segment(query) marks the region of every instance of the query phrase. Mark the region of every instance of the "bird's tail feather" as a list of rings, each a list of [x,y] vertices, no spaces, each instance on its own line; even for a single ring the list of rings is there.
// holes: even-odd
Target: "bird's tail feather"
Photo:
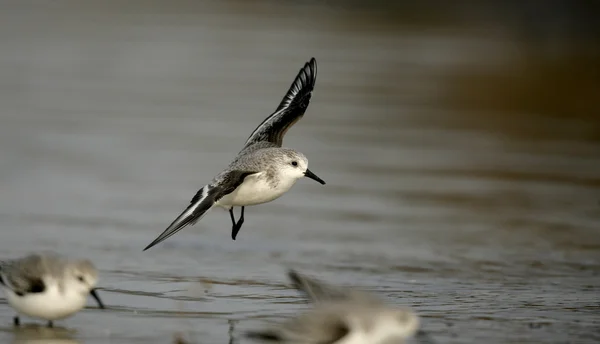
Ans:
[[[211,187],[208,184],[199,190],[192,200],[190,204],[157,238],[144,249],[144,251],[167,239],[188,225],[192,225],[202,218],[207,211],[213,207],[215,202],[214,197],[210,191]]]

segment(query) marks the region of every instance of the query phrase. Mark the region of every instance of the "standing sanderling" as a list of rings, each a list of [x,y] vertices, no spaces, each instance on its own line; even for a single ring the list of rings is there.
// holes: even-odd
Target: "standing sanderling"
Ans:
[[[382,301],[366,293],[356,290],[333,287],[309,278],[291,270],[288,274],[295,287],[307,295],[309,299],[315,303],[315,307],[309,311],[267,330],[248,332],[247,337],[266,342],[292,344],[316,344],[320,343],[341,344],[366,344],[403,343],[406,339],[415,335],[419,328],[419,317],[411,310],[404,308],[396,308],[385,305]]]
[[[308,177],[322,184],[326,183],[308,169],[308,160],[303,154],[292,149],[281,147],[284,136],[288,129],[301,118],[307,109],[316,80],[317,70],[316,60],[312,58],[299,72],[291,86],[274,113],[267,118],[254,130],[237,156],[224,171],[219,174],[207,185],[201,188],[192,199],[189,206],[170,224],[166,230],[144,249],[144,251],[165,240],[186,226],[195,224],[210,209],[216,205],[228,210],[233,224],[231,237],[234,241],[244,221],[244,207],[273,201],[283,195],[302,177]],[[241,215],[236,223],[233,211],[234,206],[241,206]]]
[[[20,314],[32,317],[44,319],[49,321],[48,326],[53,327],[52,321],[66,318],[80,310],[85,306],[88,294],[93,296],[100,308],[105,308],[96,292],[95,288],[98,278],[98,272],[92,263],[88,260],[69,260],[53,254],[33,254],[20,259],[0,262],[0,283],[9,304]],[[18,315],[13,318],[15,326],[21,325]]]

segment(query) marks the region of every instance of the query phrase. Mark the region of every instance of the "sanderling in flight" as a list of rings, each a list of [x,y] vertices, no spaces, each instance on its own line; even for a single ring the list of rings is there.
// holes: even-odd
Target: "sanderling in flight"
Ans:
[[[371,295],[361,291],[330,286],[290,270],[288,275],[295,287],[302,292],[315,304],[314,308],[305,313],[265,330],[246,332],[247,337],[265,342],[287,344],[383,344],[402,343],[417,333],[420,325],[419,317],[410,309],[387,306],[380,300]]]
[[[71,260],[52,254],[33,254],[20,259],[0,262],[0,283],[9,304],[20,314],[36,318],[48,320],[48,326],[53,327],[53,320],[63,319],[74,314],[85,306],[88,295],[94,297],[100,308],[105,308],[95,289],[98,278],[98,272],[92,263],[88,260]],[[20,321],[18,314],[14,319],[14,325],[19,327]]]
[[[294,81],[273,114],[266,118],[250,135],[242,149],[228,167],[214,178],[209,184],[202,187],[191,200],[190,204],[144,251],[167,239],[185,227],[194,224],[203,217],[205,213],[215,205],[228,210],[233,224],[231,237],[234,241],[244,221],[244,207],[273,201],[286,193],[301,177],[308,177],[322,184],[326,183],[308,169],[308,159],[301,153],[289,148],[282,148],[283,137],[290,127],[302,117],[307,109],[316,80],[317,70],[316,60],[312,58],[299,72]],[[241,215],[236,222],[233,210],[237,206],[241,207]]]

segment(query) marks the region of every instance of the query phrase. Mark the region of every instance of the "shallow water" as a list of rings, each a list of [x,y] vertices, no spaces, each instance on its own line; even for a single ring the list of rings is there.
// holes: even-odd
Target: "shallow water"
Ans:
[[[524,113],[513,126],[495,126],[494,115],[482,113],[476,124],[466,114],[441,107],[435,100],[444,85],[438,75],[460,66],[495,64],[510,60],[512,50],[503,42],[443,31],[400,31],[360,30],[335,10],[311,5],[289,7],[255,2],[251,6],[233,2],[143,6],[138,2],[86,5],[61,0],[46,6],[5,1],[0,12],[0,167],[0,251],[3,257],[16,257],[39,249],[92,258],[101,271],[101,295],[109,310],[88,309],[60,323],[57,330],[30,328],[14,331],[11,324],[13,313],[3,297],[0,301],[0,342],[9,343],[57,342],[62,343],[169,343],[179,334],[192,343],[229,343],[229,320],[235,321],[234,337],[271,319],[296,313],[307,306],[287,284],[284,273],[289,266],[335,284],[360,286],[397,304],[413,306],[424,319],[424,327],[439,343],[588,342],[599,341],[600,243],[600,143],[576,134],[599,124]],[[303,179],[287,195],[271,203],[246,209],[246,221],[236,241],[231,241],[229,215],[223,210],[213,210],[202,221],[146,252],[141,251],[184,208],[199,187],[212,178],[236,154],[251,131],[275,108],[301,65],[312,56],[317,57],[319,71],[316,89],[305,117],[288,132],[284,144],[308,155],[311,169],[328,183],[324,186]],[[553,135],[532,135],[540,125]]]

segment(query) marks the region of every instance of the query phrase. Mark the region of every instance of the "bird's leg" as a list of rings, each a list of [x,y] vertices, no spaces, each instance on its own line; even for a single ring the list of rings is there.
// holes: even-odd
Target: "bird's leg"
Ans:
[[[229,328],[229,332],[228,332],[230,340],[229,339],[229,344],[235,344],[235,339],[233,335],[234,331],[235,321],[231,319],[229,320],[228,321],[230,326]]]
[[[47,327],[49,328],[53,328],[53,323],[50,319],[50,321],[48,321],[48,323]]]
[[[232,206],[229,210],[230,217],[233,225],[234,228],[236,224],[236,223],[233,211],[233,207]]]
[[[245,207],[243,205],[241,208],[241,215],[237,222],[235,221],[233,213],[233,207],[228,211],[230,211],[230,215],[233,223],[232,232],[232,239],[235,240],[238,233],[244,221],[244,211]]]
[[[19,327],[20,325],[20,320],[18,316],[15,316],[13,319],[13,323],[15,327]]]

